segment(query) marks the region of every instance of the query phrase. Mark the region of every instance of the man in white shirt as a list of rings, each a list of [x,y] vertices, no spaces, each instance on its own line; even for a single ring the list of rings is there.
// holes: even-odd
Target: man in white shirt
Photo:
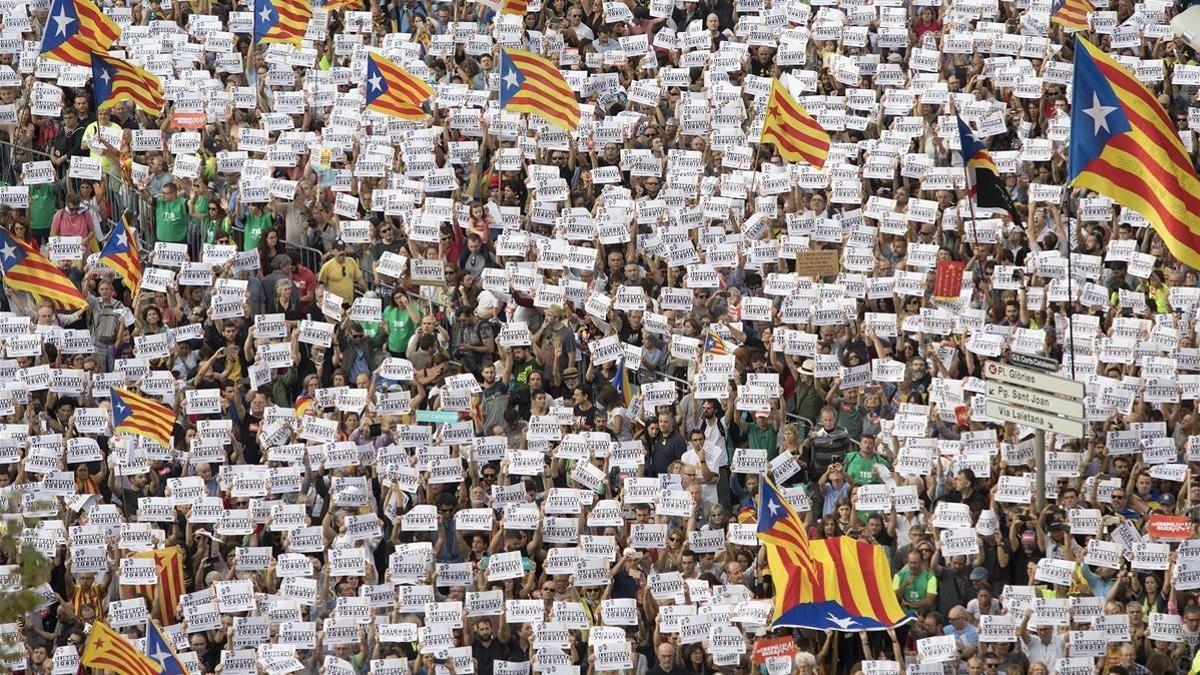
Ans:
[[[689,435],[688,449],[683,453],[681,460],[685,465],[696,472],[696,479],[701,485],[701,501],[702,511],[706,511],[719,501],[718,489],[719,465],[714,460],[720,461],[706,442],[706,437],[702,429],[694,429]],[[719,457],[723,459],[723,447]]]
[[[1065,638],[1055,630],[1054,626],[1048,625],[1037,625],[1035,636],[1029,633],[1029,621],[1032,614],[1032,609],[1027,609],[1025,618],[1018,630],[1017,634],[1021,642],[1025,654],[1031,663],[1040,661],[1052,668],[1057,661],[1065,656]]]

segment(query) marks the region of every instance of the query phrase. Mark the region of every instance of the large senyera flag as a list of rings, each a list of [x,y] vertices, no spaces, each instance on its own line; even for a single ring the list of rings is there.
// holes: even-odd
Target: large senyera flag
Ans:
[[[40,55],[51,59],[88,67],[92,65],[91,52],[106,53],[121,34],[119,26],[90,0],[53,0],[40,47]]]
[[[1174,126],[1152,93],[1135,77],[1113,59],[1091,43],[1077,37],[1075,46],[1068,175],[1071,185],[1095,191],[1140,214],[1147,219],[1176,258],[1195,269],[1200,269],[1200,180]]]
[[[135,553],[132,557],[153,559],[155,563],[158,583],[134,586],[135,591],[150,600],[153,606],[153,615],[162,625],[173,625],[177,622],[176,613],[181,597],[185,593],[183,557],[179,547],[170,547]]]
[[[790,95],[779,80],[775,79],[772,83],[760,138],[762,142],[771,142],[783,159],[791,163],[804,162],[819,168],[823,167],[830,147],[830,136],[799,102]]]
[[[765,547],[775,593],[772,627],[795,627],[844,631],[882,630],[900,625],[913,619],[900,606],[891,584],[890,567],[883,547],[846,537],[809,541],[803,522],[770,479],[761,482],[757,530],[759,538]]]
[[[72,281],[53,263],[27,244],[13,236],[6,230],[0,228],[0,267],[3,271],[4,282],[11,289],[28,293],[37,299],[49,301],[57,310],[77,310],[87,307],[87,303]]]

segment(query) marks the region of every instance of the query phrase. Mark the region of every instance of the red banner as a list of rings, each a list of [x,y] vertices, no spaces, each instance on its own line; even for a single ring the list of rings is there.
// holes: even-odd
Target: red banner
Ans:
[[[791,637],[779,637],[781,638],[761,639],[756,641],[754,645],[753,658],[753,663],[761,665],[769,658],[782,657],[793,657],[799,651],[795,642]]]
[[[181,112],[177,111],[172,114],[171,125],[177,128],[184,129],[200,129],[205,126],[207,119],[206,113],[202,112]]]
[[[1188,516],[1182,516],[1159,514],[1152,514],[1149,520],[1148,534],[1159,540],[1178,541],[1184,541],[1190,538],[1192,531],[1192,525]]]
[[[958,298],[961,291],[965,262],[950,260],[944,260],[937,263],[934,287],[934,298]]]

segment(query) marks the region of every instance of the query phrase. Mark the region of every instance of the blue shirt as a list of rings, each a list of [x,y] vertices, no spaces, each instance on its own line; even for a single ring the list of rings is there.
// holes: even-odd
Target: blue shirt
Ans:
[[[961,632],[955,630],[952,624],[944,627],[944,634],[955,637],[957,643],[963,646],[971,646],[978,647],[979,643],[979,638],[977,629],[968,622]]]
[[[1107,598],[1110,589],[1115,585],[1116,577],[1109,579],[1104,579],[1093,573],[1088,564],[1082,564],[1080,568],[1083,576],[1089,585],[1094,597]]]
[[[366,354],[366,349],[359,348],[355,350],[355,355],[351,363],[349,375],[349,380],[352,382],[356,381],[359,374],[364,373],[371,374],[372,370],[369,364]]]

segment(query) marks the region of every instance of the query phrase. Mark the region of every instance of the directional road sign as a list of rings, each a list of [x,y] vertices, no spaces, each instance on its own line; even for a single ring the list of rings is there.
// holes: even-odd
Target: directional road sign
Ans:
[[[1077,418],[1082,418],[1086,415],[1083,404],[1077,400],[1063,398],[1043,393],[1035,390],[1016,387],[989,380],[986,384],[986,393],[989,399],[995,399],[1007,403],[1022,406],[1036,410]]]
[[[1084,437],[1084,423],[1077,419],[1061,417],[1033,410],[1011,406],[996,400],[989,399],[986,403],[985,410],[986,415],[992,418],[1012,422],[1078,439]]]
[[[993,361],[987,361],[984,366],[983,371],[985,380],[996,380],[1020,386],[1039,390],[1067,398],[1082,399],[1084,395],[1084,386],[1081,382],[1004,364]]]

